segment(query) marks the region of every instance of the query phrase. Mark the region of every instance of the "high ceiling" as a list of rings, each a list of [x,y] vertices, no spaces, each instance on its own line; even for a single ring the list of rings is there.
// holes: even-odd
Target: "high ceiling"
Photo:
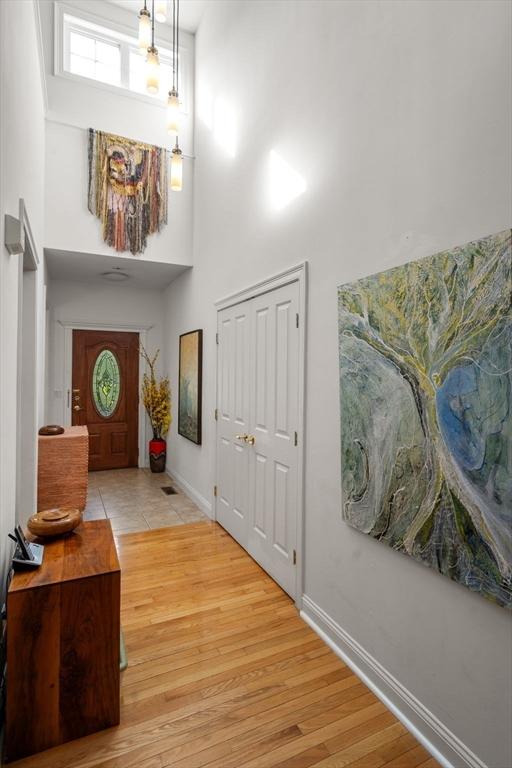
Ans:
[[[205,8],[213,0],[180,0],[180,28],[194,34],[196,32]],[[143,0],[107,0],[110,2],[132,12],[136,15],[143,6]],[[147,3],[149,9],[151,6],[151,1],[149,0]]]

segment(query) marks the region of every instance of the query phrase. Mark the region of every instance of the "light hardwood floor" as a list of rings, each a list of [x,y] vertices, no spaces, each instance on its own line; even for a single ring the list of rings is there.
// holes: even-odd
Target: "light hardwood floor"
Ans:
[[[207,522],[117,536],[122,570],[122,619],[130,667],[122,675],[121,725],[12,764],[18,768],[236,768],[342,768],[433,768],[438,765],[384,706],[334,654],[299,617],[292,602],[220,526]]]

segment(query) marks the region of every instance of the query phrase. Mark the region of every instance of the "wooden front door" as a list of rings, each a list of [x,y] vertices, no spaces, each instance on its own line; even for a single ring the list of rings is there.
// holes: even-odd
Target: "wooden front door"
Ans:
[[[138,407],[139,337],[138,333],[86,330],[73,330],[72,395],[72,424],[88,426],[89,436],[89,470],[102,470],[138,466]]]

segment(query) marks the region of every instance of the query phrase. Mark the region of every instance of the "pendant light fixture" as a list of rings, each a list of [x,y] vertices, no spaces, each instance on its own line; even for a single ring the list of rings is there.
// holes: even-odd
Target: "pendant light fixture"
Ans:
[[[172,191],[182,191],[183,175],[183,165],[182,152],[178,144],[178,138],[176,138],[176,144],[172,151],[171,163],[170,184]]]
[[[183,155],[179,145],[178,137],[179,129],[179,110],[180,106],[178,90],[179,78],[179,0],[173,0],[172,10],[173,20],[172,65],[172,89],[168,92],[167,115],[167,130],[169,134],[176,142],[171,152],[170,185],[172,191],[182,191],[183,185]],[[160,86],[160,63],[158,51],[155,45],[155,38],[154,34],[155,20],[162,22],[166,21],[167,11],[167,2],[152,1],[151,14],[147,9],[146,0],[144,0],[144,7],[139,14],[139,47],[141,51],[145,48],[147,52],[146,65],[146,91],[151,94],[157,94]],[[147,36],[150,28],[150,38]]]
[[[179,123],[179,97],[178,93],[179,73],[179,0],[173,0],[173,44],[172,57],[173,77],[172,88],[168,95],[167,122],[167,128],[168,132],[175,140],[175,144],[171,154],[170,185],[172,191],[178,192],[182,191],[183,183],[183,155],[178,143]]]
[[[179,131],[179,109],[180,107],[178,89],[179,65],[179,0],[172,0],[173,26],[172,61],[172,87],[168,94],[167,111],[167,129],[168,133],[173,139],[177,138]]]
[[[151,27],[151,44],[148,48],[146,61],[147,65],[146,70],[146,89],[149,94],[157,94],[159,90],[160,80],[160,64],[158,51],[154,43],[155,2],[155,0],[152,0]]]
[[[139,23],[138,46],[141,54],[146,55],[147,50],[151,43],[151,15],[147,8],[146,0],[144,0],[144,6],[139,13]]]
[[[168,5],[167,0],[156,0],[155,7],[155,17],[157,21],[161,23],[165,23],[167,18],[168,9]]]

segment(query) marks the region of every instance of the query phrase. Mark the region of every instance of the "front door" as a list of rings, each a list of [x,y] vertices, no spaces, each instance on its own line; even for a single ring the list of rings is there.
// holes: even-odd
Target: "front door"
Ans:
[[[218,312],[218,346],[217,520],[281,586],[290,596],[295,597],[296,587],[295,551],[297,538],[298,502],[298,462],[297,435],[299,411],[299,335],[297,322],[299,284],[295,282]]]
[[[138,402],[139,340],[138,333],[91,330],[73,330],[72,395],[72,425],[86,425],[89,432],[89,470],[100,470],[138,466]]]

